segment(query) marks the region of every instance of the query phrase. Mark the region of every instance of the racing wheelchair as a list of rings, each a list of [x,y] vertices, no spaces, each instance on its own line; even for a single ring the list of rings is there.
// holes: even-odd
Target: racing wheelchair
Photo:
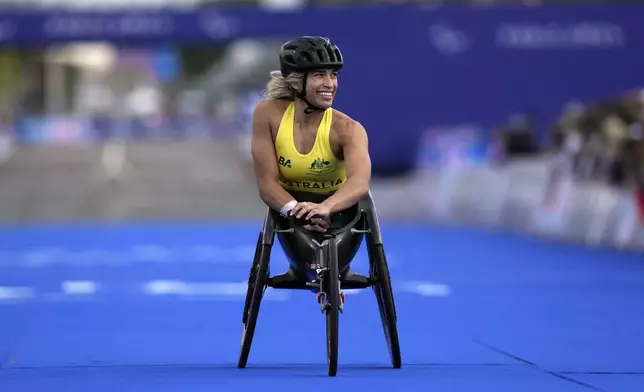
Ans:
[[[280,289],[309,290],[315,292],[322,312],[326,317],[326,336],[328,376],[336,376],[338,363],[339,314],[344,311],[344,299],[341,289],[363,289],[371,287],[375,293],[392,365],[396,369],[401,367],[401,355],[397,329],[397,317],[389,270],[373,199],[370,194],[346,212],[351,220],[338,228],[332,228],[324,233],[314,233],[303,228],[305,222],[292,218],[286,218],[269,208],[265,216],[263,227],[259,235],[248,281],[248,285],[242,318],[243,327],[238,367],[246,368],[262,299],[267,288]],[[270,276],[270,256],[276,235],[292,267],[285,274]],[[366,243],[369,261],[369,277],[350,272],[349,266],[364,239]]]

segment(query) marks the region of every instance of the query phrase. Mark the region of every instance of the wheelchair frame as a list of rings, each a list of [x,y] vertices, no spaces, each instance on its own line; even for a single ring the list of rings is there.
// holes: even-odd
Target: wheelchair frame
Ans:
[[[247,293],[242,318],[243,328],[238,368],[245,368],[248,360],[261,303],[265,290],[269,287],[276,289],[317,289],[322,293],[321,310],[326,313],[327,327],[327,364],[329,376],[335,376],[337,372],[339,312],[343,312],[343,304],[339,294],[341,289],[363,289],[371,287],[375,293],[391,362],[393,368],[400,368],[402,364],[397,328],[397,318],[394,298],[388,266],[378,219],[370,193],[360,204],[359,212],[366,220],[366,230],[355,229],[353,224],[346,228],[356,234],[364,232],[369,260],[369,276],[365,284],[358,285],[354,283],[350,285],[342,284],[339,277],[336,234],[323,235],[323,243],[317,243],[316,260],[317,265],[312,266],[319,280],[305,282],[297,286],[283,286],[273,285],[270,273],[270,257],[276,233],[291,232],[304,229],[292,227],[285,229],[279,229],[274,218],[275,212],[268,208],[263,226],[258,238],[253,263],[250,270]]]

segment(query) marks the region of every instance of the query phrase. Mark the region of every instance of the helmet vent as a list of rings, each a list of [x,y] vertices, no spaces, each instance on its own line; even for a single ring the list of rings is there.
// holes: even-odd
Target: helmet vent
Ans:
[[[310,53],[306,52],[301,52],[301,56],[307,61],[305,62],[312,63],[313,61],[313,59]]]
[[[325,62],[324,53],[323,51],[318,49],[317,51],[316,49],[316,52],[318,56],[319,61],[321,62]]]

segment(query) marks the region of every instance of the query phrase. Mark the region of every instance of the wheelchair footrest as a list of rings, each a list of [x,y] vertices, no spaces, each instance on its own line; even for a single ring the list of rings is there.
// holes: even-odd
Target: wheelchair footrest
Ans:
[[[341,289],[346,290],[364,289],[367,288],[371,287],[373,285],[369,282],[367,283],[347,282],[341,282]]]
[[[316,284],[312,282],[302,281],[278,281],[276,282],[269,279],[268,286],[275,289],[296,289],[309,290],[313,288],[318,288],[320,284]]]
[[[373,283],[368,277],[352,272],[351,272],[341,279],[341,289],[362,289],[370,287]]]
[[[311,282],[299,277],[289,270],[289,271],[283,274],[276,275],[268,279],[267,286],[276,289],[299,289],[306,290],[315,289],[319,288],[319,282]]]

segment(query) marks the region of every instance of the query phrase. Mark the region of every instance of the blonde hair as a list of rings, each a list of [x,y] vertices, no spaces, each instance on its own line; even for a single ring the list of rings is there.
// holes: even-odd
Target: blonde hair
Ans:
[[[282,75],[280,71],[273,71],[269,73],[271,78],[267,84],[265,94],[265,98],[270,99],[286,99],[295,100],[296,93],[300,92],[303,85],[304,79],[304,73],[291,73],[285,79]]]

